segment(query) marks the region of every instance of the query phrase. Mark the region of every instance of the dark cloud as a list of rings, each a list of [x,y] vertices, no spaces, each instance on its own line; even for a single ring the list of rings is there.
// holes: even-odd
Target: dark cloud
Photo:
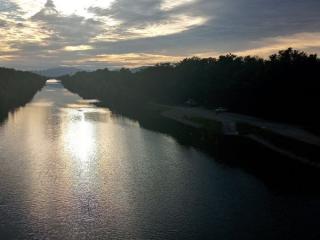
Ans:
[[[6,23],[8,22],[0,19],[0,28],[3,28],[7,26],[8,24]]]
[[[124,53],[130,49],[133,52],[147,51],[150,52],[173,52],[177,53],[216,50],[214,51],[232,51],[247,47],[251,41],[257,41],[262,38],[292,34],[302,32],[307,32],[318,31],[320,28],[320,1],[316,0],[284,0],[280,1],[276,0],[221,0],[217,1],[207,0],[199,0],[188,4],[182,5],[170,11],[164,11],[160,9],[161,1],[149,1],[143,0],[135,1],[134,5],[131,0],[119,0],[109,9],[92,8],[91,10],[98,15],[111,16],[123,22],[124,27],[133,26],[143,26],[152,23],[165,21],[178,14],[185,14],[195,16],[202,16],[206,17],[210,20],[204,25],[193,28],[185,32],[165,36],[143,39],[124,41],[113,43],[113,52]],[[110,44],[101,42],[95,44],[101,48]]]
[[[102,29],[103,24],[101,22],[91,19],[87,19],[81,16],[75,15],[65,16],[60,14],[57,10],[52,0],[48,0],[44,8],[39,12],[32,16],[31,20],[35,22],[39,22],[43,28],[51,32],[51,37],[46,40],[51,41],[51,44],[55,44],[59,42],[63,45],[73,45],[86,44],[93,37],[100,33]]]
[[[121,21],[125,25],[136,25],[147,24],[167,20],[169,15],[164,12],[160,10],[161,0],[147,1],[149,0],[137,0],[133,3],[128,0],[119,0],[112,4],[112,6],[108,9],[104,9],[96,7],[94,8],[90,8],[89,10],[97,15],[104,16],[108,16]]]
[[[54,0],[48,0],[45,5],[45,8],[48,8],[55,9],[55,5],[53,1]]]
[[[19,9],[19,7],[13,2],[1,0],[0,3],[0,13],[3,12],[1,13],[6,12],[15,11]]]

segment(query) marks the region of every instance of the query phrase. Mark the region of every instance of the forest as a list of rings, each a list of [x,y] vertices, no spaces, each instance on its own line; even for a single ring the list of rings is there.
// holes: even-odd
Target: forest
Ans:
[[[202,58],[194,57],[185,59],[177,63],[164,63],[144,68],[136,73],[124,68],[117,71],[112,71],[107,68],[93,72],[79,72],[72,76],[65,76],[61,77],[64,86],[86,98],[97,98],[112,108],[126,107],[133,108],[143,107],[147,103],[153,102],[171,105],[185,105],[189,103],[196,106],[212,109],[222,107],[234,112],[260,117],[270,120],[300,125],[318,131],[319,110],[317,106],[320,101],[320,87],[319,80],[320,60],[316,54],[310,54],[289,48],[272,55],[267,59],[251,56],[243,57],[229,54],[215,58]]]
[[[45,82],[45,78],[35,74],[29,72],[19,71],[12,69],[4,68],[0,68],[0,122],[7,116],[8,112],[12,111],[16,108],[24,105],[32,99],[36,92],[44,86]]]

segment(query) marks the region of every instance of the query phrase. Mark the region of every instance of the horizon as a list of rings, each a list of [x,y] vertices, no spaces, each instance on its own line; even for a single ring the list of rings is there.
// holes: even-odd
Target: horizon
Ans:
[[[86,66],[77,66],[69,65],[71,66],[65,65],[66,66],[62,65],[53,66],[48,68],[34,69],[30,68],[31,69],[13,68],[14,69],[20,71],[39,72],[51,70],[65,69],[68,70],[73,69],[75,70],[91,72],[99,70],[108,69],[112,71],[118,71],[122,69],[123,68],[131,70],[156,66],[158,64],[164,64],[168,63],[172,64],[176,64],[184,60],[185,59],[197,58],[201,59],[205,59],[209,58],[218,59],[222,56],[233,55],[237,57],[252,57],[265,60],[266,61],[270,60],[270,57],[275,54],[279,54],[281,52],[279,51],[284,51],[288,49],[293,49],[294,51],[298,51],[304,53],[319,56],[318,53],[314,52],[305,52],[302,50],[298,49],[294,49],[290,47],[289,47],[285,49],[280,49],[275,52],[270,52],[270,55],[266,56],[252,55],[244,55],[246,54],[240,55],[234,54],[230,52],[229,53],[212,56],[200,57],[195,55],[193,56],[188,56],[183,58],[178,61],[173,62],[167,61],[159,62],[148,65],[139,65],[131,67],[127,67],[123,66],[115,67],[112,66],[110,67],[106,65],[104,66],[95,67],[89,68]],[[1,66],[0,64],[0,68],[9,68],[11,67]]]
[[[188,57],[197,56],[202,58],[213,57],[230,53],[241,56],[251,55],[265,58],[279,50],[289,47],[311,53],[320,53],[320,18],[318,12],[320,8],[320,2],[315,0],[299,1],[255,1],[243,0],[235,2],[218,0],[214,2],[207,0],[181,0],[174,3],[166,0],[155,0],[147,3],[141,0],[135,2],[133,6],[126,0],[111,0],[100,2],[92,0],[85,0],[77,1],[77,5],[61,0],[12,0],[6,1],[0,0],[0,23],[2,42],[0,46],[0,65],[23,70],[42,70],[63,66],[91,70],[104,68],[117,69],[124,67],[133,68],[152,65],[163,62],[177,62]]]

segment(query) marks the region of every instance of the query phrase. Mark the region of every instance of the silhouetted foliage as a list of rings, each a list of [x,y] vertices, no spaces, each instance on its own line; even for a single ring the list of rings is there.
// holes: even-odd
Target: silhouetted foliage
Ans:
[[[155,102],[169,104],[184,104],[190,99],[200,105],[208,108],[225,107],[231,111],[253,115],[269,119],[303,125],[317,129],[319,111],[316,104],[320,102],[319,85],[319,77],[320,61],[317,55],[311,55],[289,48],[271,56],[268,60],[250,56],[241,57],[230,54],[216,58],[207,58],[203,59],[195,57],[186,59],[176,64],[165,63],[146,68],[136,73],[132,73],[124,68],[120,71],[98,70],[91,73],[81,72],[71,76],[62,77],[63,83],[67,88],[87,98],[96,98],[105,102],[111,107],[127,106],[135,103],[139,106],[149,102]]]
[[[44,86],[45,82],[44,78],[32,73],[28,72],[18,71],[11,69],[4,68],[0,68],[0,122],[8,113],[8,112],[13,110],[18,107],[23,105],[30,101],[36,92]]]

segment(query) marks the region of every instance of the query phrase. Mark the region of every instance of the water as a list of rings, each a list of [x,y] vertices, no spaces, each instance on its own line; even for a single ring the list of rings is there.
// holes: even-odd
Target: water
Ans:
[[[182,146],[169,136],[144,129],[135,121],[114,115],[107,109],[95,107],[92,101],[86,101],[64,89],[60,83],[51,81],[37,94],[32,102],[9,117],[0,129],[0,239],[302,239],[319,239],[320,202],[318,197],[275,194],[256,178],[239,169],[234,169],[220,164],[209,156],[194,149]]]

